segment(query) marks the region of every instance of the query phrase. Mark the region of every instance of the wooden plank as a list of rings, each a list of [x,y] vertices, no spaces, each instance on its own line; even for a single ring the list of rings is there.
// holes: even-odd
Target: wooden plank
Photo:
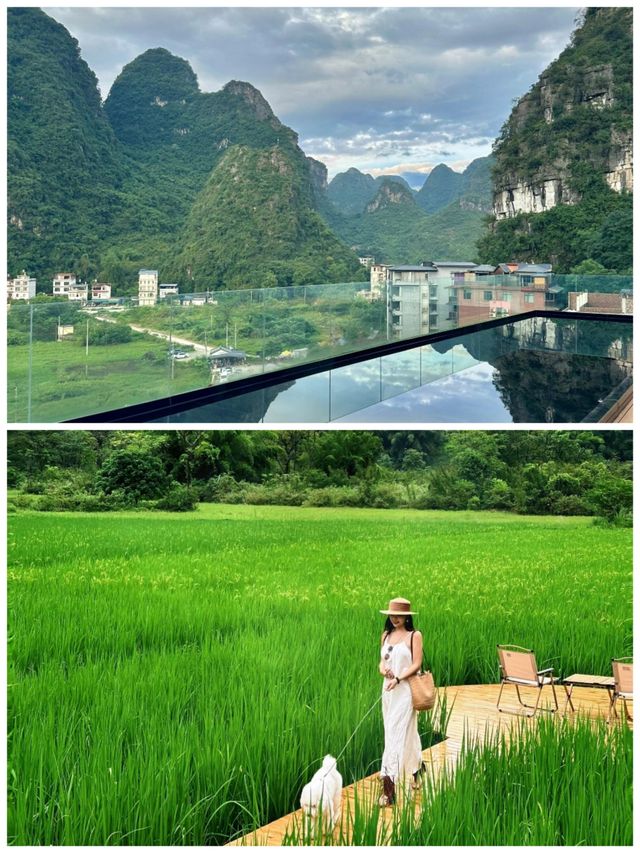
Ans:
[[[600,420],[601,423],[633,423],[633,386],[631,385],[613,405]]]
[[[509,737],[518,732],[521,721],[526,726],[533,725],[536,720],[522,716],[498,712],[496,705],[499,689],[499,684],[455,686],[441,689],[451,713],[446,740],[424,751],[423,756],[429,772],[435,775],[453,771],[462,752],[464,741],[482,743],[497,732]],[[297,810],[247,835],[229,842],[227,846],[281,846],[286,834],[302,824],[302,810]],[[376,773],[343,788],[343,814],[341,826],[336,828],[334,835],[338,837],[341,830],[348,836],[353,814],[355,800],[377,803],[381,791],[379,777]],[[578,715],[596,718],[608,716],[609,700],[607,691],[600,688],[573,687],[572,701]],[[385,844],[386,829],[391,821],[391,809],[381,808],[378,826],[379,844]],[[501,707],[517,710],[517,699],[514,687],[507,685],[503,692]],[[565,715],[566,695],[562,686],[556,686],[559,705],[559,718]],[[534,705],[537,691],[533,688],[520,688],[524,702]],[[541,707],[552,707],[552,696],[550,688],[544,688]],[[575,717],[569,710],[569,718]],[[419,809],[419,799],[415,805]]]

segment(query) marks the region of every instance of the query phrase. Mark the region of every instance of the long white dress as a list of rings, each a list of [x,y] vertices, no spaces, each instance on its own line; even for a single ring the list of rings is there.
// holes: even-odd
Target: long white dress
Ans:
[[[421,743],[418,732],[417,712],[413,709],[411,689],[407,681],[403,680],[391,690],[384,690],[388,680],[384,678],[383,682],[382,705],[385,740],[385,745],[382,758],[380,776],[389,776],[396,783],[410,782],[412,776],[422,765]],[[405,642],[398,643],[389,650],[390,643],[384,642],[381,651],[381,657],[385,666],[398,676],[412,663],[411,651]],[[391,654],[388,660],[383,659],[387,653]]]

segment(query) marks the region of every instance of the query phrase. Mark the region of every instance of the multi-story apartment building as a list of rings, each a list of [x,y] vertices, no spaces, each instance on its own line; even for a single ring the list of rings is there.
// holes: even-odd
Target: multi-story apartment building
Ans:
[[[147,306],[156,305],[158,298],[158,270],[141,269],[139,272],[139,306]]]
[[[438,323],[438,285],[435,280],[439,270],[432,264],[423,263],[419,265],[405,265],[389,266],[386,273],[388,326],[401,337],[414,337],[426,334]]]
[[[21,274],[15,278],[8,278],[7,283],[7,300],[29,300],[35,297],[36,293],[36,279],[29,277],[23,269]]]
[[[387,278],[387,272],[389,265],[373,263],[370,267],[370,289],[371,299],[378,299],[382,298]]]

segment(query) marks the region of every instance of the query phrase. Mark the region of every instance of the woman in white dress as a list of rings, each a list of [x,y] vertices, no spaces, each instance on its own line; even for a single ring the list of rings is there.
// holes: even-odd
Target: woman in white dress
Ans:
[[[388,616],[381,639],[381,651],[379,671],[384,678],[382,701],[385,741],[380,774],[383,787],[380,805],[386,806],[394,804],[397,784],[409,786],[422,766],[421,742],[418,732],[418,713],[413,709],[412,694],[407,678],[420,670],[422,664],[423,642],[421,633],[414,629],[411,606],[408,600],[401,598],[390,600],[388,609],[379,611]]]

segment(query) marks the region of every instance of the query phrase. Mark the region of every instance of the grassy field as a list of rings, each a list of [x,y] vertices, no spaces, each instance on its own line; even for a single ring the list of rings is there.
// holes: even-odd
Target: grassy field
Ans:
[[[209,505],[189,514],[22,514],[9,517],[9,835],[17,844],[217,844],[292,810],[311,769],[326,752],[338,753],[363,715],[379,695],[378,642],[383,620],[378,611],[394,595],[411,597],[425,638],[426,658],[439,684],[497,681],[495,643],[512,642],[535,648],[540,664],[547,659],[562,671],[610,672],[610,657],[631,654],[631,530],[593,527],[588,519],[386,510],[345,510]],[[340,761],[345,784],[376,770],[382,749],[382,725],[378,711],[370,715]]]
[[[129,343],[91,346],[87,357],[84,348],[76,342],[34,342],[32,354],[32,389],[31,422],[57,422],[206,386],[209,374],[202,362],[175,362],[172,378],[171,364],[167,356],[168,343],[149,336],[139,335]],[[8,347],[7,405],[9,422],[27,422],[29,348],[25,345]]]

